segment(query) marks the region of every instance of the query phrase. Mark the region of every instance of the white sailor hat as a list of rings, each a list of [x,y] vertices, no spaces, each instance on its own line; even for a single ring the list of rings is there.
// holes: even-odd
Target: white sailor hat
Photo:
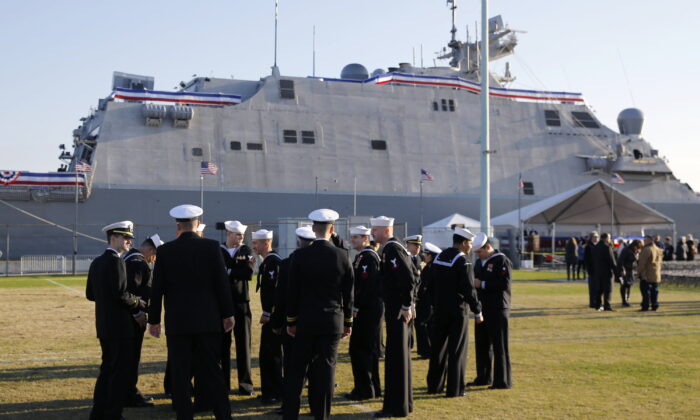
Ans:
[[[394,218],[392,218],[384,216],[378,216],[380,217],[372,218],[370,220],[372,228],[373,227],[377,226],[378,227],[389,227],[393,226],[394,222]]]
[[[413,235],[405,238],[404,241],[407,243],[412,243],[420,245],[422,244],[422,239],[423,239],[422,235]]]
[[[273,239],[273,231],[270,231],[265,229],[261,229],[257,231],[252,233],[252,239],[256,240],[260,240]]]
[[[312,240],[316,239],[316,238],[315,234],[310,226],[305,226],[298,228],[294,231],[299,238],[307,240]]]
[[[116,234],[120,234],[126,236],[130,238],[134,238],[133,231],[133,222],[126,220],[128,221],[122,221],[113,223],[106,226],[102,228],[102,232]]]
[[[472,232],[465,228],[459,227],[455,227],[454,232],[454,234],[462,237],[469,240],[473,240],[475,236]]]
[[[350,230],[350,234],[353,235],[359,235],[366,236],[370,235],[371,229],[362,225],[360,226],[356,226],[351,228]]]
[[[203,232],[206,227],[206,224],[202,223],[200,223],[197,228],[196,231],[201,233],[202,232]]]
[[[244,234],[248,226],[243,224],[239,221],[235,220],[231,221],[224,221],[225,229],[230,232]]]
[[[335,211],[330,209],[318,209],[311,212],[308,216],[308,218],[316,223],[333,223],[339,218],[339,214]]]
[[[147,240],[151,242],[155,248],[158,248],[160,246],[164,244],[164,243],[161,239],[158,234],[153,234],[155,235],[150,236]]]
[[[440,254],[443,250],[430,242],[426,242],[423,246],[423,251],[426,252],[434,254]]]
[[[192,220],[202,215],[204,211],[200,207],[188,204],[184,204],[175,207],[171,209],[169,213],[171,217],[175,218],[179,222],[184,222]]]
[[[473,241],[472,240],[472,245],[474,249],[479,249],[483,247],[487,242],[488,241],[488,237],[485,233],[481,232],[479,232],[475,237]]]

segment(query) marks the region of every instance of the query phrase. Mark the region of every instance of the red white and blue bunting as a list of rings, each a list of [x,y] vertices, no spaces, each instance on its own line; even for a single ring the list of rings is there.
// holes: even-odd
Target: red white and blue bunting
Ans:
[[[376,76],[363,81],[339,79],[320,78],[321,80],[335,82],[345,82],[369,84],[438,87],[445,87],[463,90],[478,94],[482,91],[479,83],[455,77],[431,76],[392,72]],[[511,89],[491,87],[489,96],[522,101],[551,102],[584,103],[584,99],[581,93]]]
[[[177,103],[207,105],[236,105],[241,103],[241,96],[237,95],[197,92],[173,92],[149,90],[139,90],[123,88],[115,88],[112,97],[119,99],[133,101],[147,101]]]
[[[0,186],[7,186],[11,185],[16,186],[27,185],[50,186],[76,186],[76,176],[78,186],[85,186],[85,175],[73,173],[38,173],[19,171],[0,171]]]

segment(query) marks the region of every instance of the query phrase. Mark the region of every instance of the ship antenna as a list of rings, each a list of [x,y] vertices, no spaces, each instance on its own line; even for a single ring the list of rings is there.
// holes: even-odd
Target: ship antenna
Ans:
[[[274,56],[273,73],[277,71],[277,55],[278,33],[278,0],[275,0],[275,15],[274,36]]]
[[[316,32],[316,27],[314,24],[313,28],[312,47],[313,52],[312,55],[312,76],[315,77],[316,59],[316,50],[315,46]]]
[[[455,12],[457,8],[456,1],[457,0],[447,0],[447,5],[451,7],[450,8],[452,13],[452,27],[451,32],[452,36],[451,38],[451,42],[455,42],[456,40],[456,35],[457,29],[455,23]]]

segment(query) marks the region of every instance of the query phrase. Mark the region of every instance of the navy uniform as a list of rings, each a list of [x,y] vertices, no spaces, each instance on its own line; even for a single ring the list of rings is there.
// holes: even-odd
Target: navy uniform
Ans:
[[[259,360],[261,383],[261,397],[264,402],[276,402],[282,397],[282,347],[281,337],[273,332],[273,326],[268,322],[262,325],[261,332],[259,355]],[[277,283],[279,275],[279,266],[282,259],[273,249],[264,259],[258,268],[256,291],[260,293],[260,297],[262,309],[262,315],[271,318],[274,309]],[[271,240],[274,234],[270,231],[262,229],[252,234],[253,240]]]
[[[419,283],[416,288],[416,314],[415,327],[416,333],[417,351],[421,358],[426,359],[430,357],[431,345],[431,339],[433,319],[433,305],[428,292],[433,272],[432,267],[432,262],[425,265],[421,271]],[[424,252],[432,255],[433,260],[443,250],[428,241],[424,246]]]
[[[432,280],[429,292],[433,300],[434,316],[433,343],[427,379],[428,393],[441,393],[444,387],[447,397],[465,396],[465,382],[468,334],[468,308],[480,318],[482,309],[474,288],[473,268],[469,257],[455,247],[450,247],[438,255],[432,263]],[[475,235],[463,228],[455,228],[455,235],[471,240]]]
[[[134,347],[138,331],[134,317],[146,304],[137,297],[128,291],[126,269],[124,262],[116,250],[108,248],[103,254],[93,260],[90,266],[87,279],[86,294],[87,299],[95,303],[96,330],[102,351],[102,361],[94,392],[93,406],[90,415],[90,419],[120,419],[123,407],[127,401],[130,389],[134,354]],[[121,235],[133,239],[133,222],[125,221],[109,225],[101,230],[109,235]]]
[[[584,263],[588,276],[589,306],[590,308],[599,309],[596,305],[598,290],[597,280],[595,274],[594,252],[596,245],[600,242],[598,241],[599,235],[595,231],[591,233],[584,249]],[[597,239],[594,244],[593,238]]]
[[[224,334],[222,361],[222,367],[227,387],[230,391],[231,359],[231,344],[235,340],[236,362],[239,393],[243,395],[253,395],[254,391],[251,372],[251,338],[252,314],[250,308],[249,283],[252,279],[254,259],[251,249],[247,245],[243,244],[235,248],[227,248],[225,244],[221,244],[222,252],[226,266],[232,293],[232,299],[236,323],[232,332]],[[227,231],[244,234],[248,227],[237,221],[225,221],[225,227]]]
[[[152,277],[152,270],[146,259],[139,249],[133,248],[127,252],[123,256],[126,268],[127,278],[127,290],[145,302],[149,302]],[[144,407],[153,405],[150,399],[146,399],[137,388],[138,378],[138,371],[141,355],[142,346],[146,325],[141,326],[137,324],[136,327],[137,334],[134,344],[134,357],[132,361],[131,378],[129,387],[130,391],[127,403],[131,406],[140,406]],[[154,250],[163,243],[158,235],[156,234],[145,240],[143,246],[151,247]]]
[[[354,276],[346,251],[339,248],[326,239],[316,239],[312,244],[295,252],[290,262],[286,303],[288,330],[296,330],[292,359],[290,377],[286,382],[284,406],[284,419],[297,419],[299,414],[300,398],[305,376],[308,371],[309,387],[309,403],[312,415],[317,419],[328,419],[330,415],[335,382],[335,371],[339,341],[344,333],[348,333],[352,325],[353,292]],[[308,217],[316,223],[328,224],[337,220],[338,215],[334,210],[322,209],[311,213]]]
[[[511,366],[509,354],[509,337],[508,326],[511,304],[511,283],[512,263],[506,256],[495,249],[493,254],[486,260],[477,259],[474,268],[475,277],[480,281],[483,299],[481,302],[483,307],[484,321],[480,325],[485,325],[488,336],[488,358],[484,363],[490,368],[493,363],[493,377],[492,388],[501,389],[511,388],[512,384]],[[486,243],[487,237],[480,232],[474,240],[474,249],[480,248]]]
[[[290,263],[296,251],[296,250],[291,253],[289,257],[282,259],[279,265],[279,272],[275,294],[275,300],[274,309],[269,324],[274,331],[278,331],[281,338],[283,352],[283,365],[282,390],[286,389],[292,368],[291,367],[294,338],[287,333],[286,293],[289,275],[289,271]],[[310,245],[315,238],[315,234],[309,226],[297,228],[295,232],[298,238],[298,248],[302,248]],[[279,410],[283,413],[283,407]]]
[[[382,295],[385,307],[386,339],[385,362],[385,386],[383,406],[380,416],[404,417],[413,411],[413,398],[411,376],[411,357],[409,343],[409,339],[411,332],[407,323],[397,317],[401,310],[408,310],[412,308],[416,281],[414,275],[413,266],[409,253],[398,240],[392,238],[387,241],[382,251],[380,268],[382,283]],[[371,220],[372,226],[393,226],[393,219],[382,216]]]
[[[353,268],[355,281],[354,294],[355,315],[353,327],[353,333],[350,338],[349,351],[354,381],[354,388],[347,397],[354,400],[361,400],[370,399],[381,396],[381,386],[379,372],[380,337],[384,306],[381,295],[381,280],[379,271],[380,258],[377,252],[368,245],[357,254],[353,263]],[[370,229],[360,226],[351,229],[351,235],[369,235]]]
[[[202,238],[195,232],[186,231],[179,234],[178,238],[159,247],[154,271],[149,312],[149,324],[160,325],[164,299],[168,354],[171,367],[170,374],[174,408],[179,418],[191,419],[193,415],[191,376],[194,372],[196,386],[206,397],[217,419],[230,419],[231,412],[223,375],[220,366],[222,341],[224,329],[221,324],[233,317],[234,309],[230,298],[231,292],[219,244],[213,240]],[[189,204],[173,208],[170,213],[179,223],[194,222],[203,212],[200,208]]]

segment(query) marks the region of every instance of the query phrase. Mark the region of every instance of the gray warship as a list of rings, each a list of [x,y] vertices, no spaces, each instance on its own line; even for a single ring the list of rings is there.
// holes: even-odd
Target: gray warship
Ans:
[[[143,237],[158,232],[166,239],[174,237],[167,210],[180,203],[199,204],[203,194],[206,224],[232,219],[268,223],[285,218],[305,217],[313,208],[330,207],[345,215],[389,215],[407,223],[409,232],[420,231],[419,199],[423,196],[423,217],[427,223],[456,212],[479,219],[480,48],[485,44],[481,40],[459,41],[453,24],[452,37],[439,58],[444,66],[419,67],[406,63],[370,71],[357,62],[343,67],[339,77],[283,76],[275,64],[270,74],[255,81],[196,76],[173,91],[157,90],[154,77],[114,72],[110,94],[102,98],[72,133],[72,150],[61,144],[61,166],[56,172],[0,171],[0,223],[13,232],[10,255],[72,253],[70,233],[57,233],[57,226],[73,227],[77,199],[77,231],[101,239],[100,226],[116,220],[133,219]],[[603,126],[580,93],[513,89],[507,87],[514,79],[509,70],[503,75],[491,74],[491,168],[492,214],[496,216],[517,208],[523,180],[522,206],[600,178],[609,181],[612,173],[620,174],[626,182],[617,189],[674,219],[679,232],[697,232],[700,200],[694,191],[675,177],[665,158],[642,136],[643,114],[639,109],[625,109],[618,115],[619,131]],[[518,31],[510,29],[499,16],[489,19],[489,60],[508,58],[518,45]],[[96,254],[103,245],[90,238],[80,237],[80,254]],[[215,175],[201,175],[202,161],[219,167]],[[422,183],[421,170],[429,171],[435,181]]]

